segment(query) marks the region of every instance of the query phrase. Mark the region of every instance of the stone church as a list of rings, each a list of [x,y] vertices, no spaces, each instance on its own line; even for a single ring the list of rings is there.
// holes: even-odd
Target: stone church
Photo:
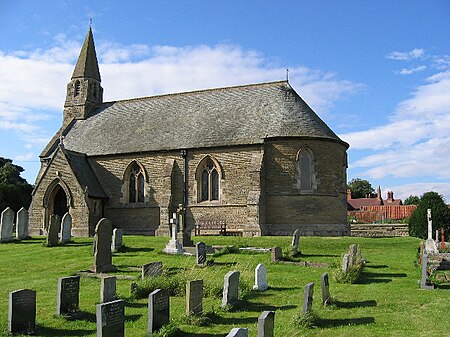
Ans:
[[[114,227],[122,228],[125,234],[169,235],[169,219],[181,204],[184,214],[186,227],[194,232],[195,228],[214,228],[225,224],[228,234],[248,236],[273,235],[287,235],[300,228],[302,235],[349,235],[349,227],[346,223],[346,177],[348,144],[341,140],[316,114],[293,89],[287,81],[263,83],[170,94],[108,102],[103,102],[103,91],[92,32],[89,28],[71,79],[67,86],[62,126],[40,154],[41,168],[36,179],[30,211],[30,235],[46,234],[51,214],[71,213],[73,219],[72,236],[93,236],[96,223],[103,217],[109,218]]]

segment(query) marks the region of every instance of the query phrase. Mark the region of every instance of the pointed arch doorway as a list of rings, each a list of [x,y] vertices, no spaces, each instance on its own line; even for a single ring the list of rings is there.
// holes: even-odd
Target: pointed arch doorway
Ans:
[[[62,220],[63,215],[69,211],[70,199],[65,190],[61,184],[56,182],[50,186],[47,191],[46,196],[44,200],[45,213],[44,217],[44,229],[48,231],[49,222],[52,215],[57,214]]]

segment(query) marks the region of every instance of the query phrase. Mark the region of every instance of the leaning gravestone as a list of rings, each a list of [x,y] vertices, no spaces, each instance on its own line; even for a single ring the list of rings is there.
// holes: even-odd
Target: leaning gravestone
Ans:
[[[0,226],[0,242],[9,242],[13,240],[13,233],[14,211],[9,207],[8,207],[1,213]]]
[[[142,279],[146,278],[147,277],[154,277],[162,275],[163,271],[163,266],[162,262],[158,261],[160,262],[153,262],[142,266]]]
[[[186,316],[194,315],[198,316],[202,314],[203,310],[203,305],[202,307],[203,299],[203,280],[194,280],[192,281],[188,281],[186,285]]]
[[[115,228],[113,231],[111,246],[111,250],[113,253],[118,252],[121,248],[123,244],[123,230],[118,228]]]
[[[357,254],[356,256],[357,250],[357,246],[356,244],[352,244],[349,246],[348,253],[348,262],[349,266],[354,266],[356,262],[356,260]]]
[[[110,221],[106,218],[102,218],[98,223],[96,227],[95,234],[95,250],[94,257],[95,263],[94,268],[94,272],[97,273],[107,272],[116,270],[112,262],[111,244],[112,232],[112,226]]]
[[[125,302],[122,300],[116,300],[114,301],[108,302],[96,305],[96,317],[97,337],[125,337]]]
[[[158,289],[150,293],[148,300],[148,333],[151,334],[158,330],[169,322],[170,317],[169,296],[167,291],[162,289]]]
[[[204,265],[206,262],[207,257],[206,252],[206,244],[202,242],[198,242],[197,244],[196,242],[196,264],[199,266],[204,266]]]
[[[23,207],[17,212],[16,235],[16,239],[21,240],[28,238],[28,227],[29,215],[27,210]]]
[[[70,277],[62,277],[58,279],[57,298],[57,304],[56,311],[57,315],[72,315],[76,313],[79,309],[79,298],[80,280],[80,276],[72,276]]]
[[[258,330],[257,337],[273,337],[274,335],[274,318],[275,312],[273,311],[265,311],[259,316],[258,321]]]
[[[272,254],[272,262],[276,262],[282,260],[282,248],[278,246],[274,247],[273,247],[271,252]]]
[[[331,298],[329,290],[329,280],[328,273],[323,273],[321,276],[321,281],[322,299],[322,303],[323,305],[327,305],[331,303]]]
[[[294,255],[298,254],[299,252],[298,247],[299,249],[300,231],[299,229],[296,229],[293,234],[292,239],[292,247]]]
[[[36,291],[27,289],[21,289],[9,293],[8,320],[8,332],[11,334],[20,333],[30,335],[34,334],[36,318]]]
[[[263,264],[258,264],[256,268],[255,269],[255,283],[253,287],[254,290],[263,291],[267,290],[268,288],[266,272],[266,269]]]
[[[348,272],[349,266],[349,254],[344,254],[342,262],[342,270],[344,273]]]
[[[313,297],[313,293],[314,283],[312,282],[306,285],[304,289],[304,294],[303,313],[304,315],[309,313],[311,311],[312,307]]]
[[[62,243],[66,243],[70,241],[71,239],[72,221],[72,217],[67,211],[62,218],[61,227],[60,239]]]
[[[116,277],[114,276],[106,276],[108,277],[103,277],[101,280],[100,293],[100,303],[104,303],[114,301],[116,298]]]
[[[48,227],[47,240],[47,246],[56,246],[58,243],[58,237],[60,224],[61,220],[60,216],[56,214],[52,214],[50,217],[50,222]]]
[[[221,307],[223,308],[229,306],[234,306],[238,301],[238,294],[240,271],[230,271],[225,275],[224,280],[223,295]]]
[[[233,328],[230,332],[226,337],[248,337],[248,329],[246,328]]]

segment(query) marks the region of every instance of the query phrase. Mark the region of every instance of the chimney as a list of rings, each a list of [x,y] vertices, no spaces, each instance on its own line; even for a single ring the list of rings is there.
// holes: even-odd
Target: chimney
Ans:
[[[352,199],[351,190],[349,189],[347,189],[347,200],[351,200]]]
[[[381,190],[380,186],[378,186],[377,193],[377,198],[378,200],[382,200],[381,194]]]

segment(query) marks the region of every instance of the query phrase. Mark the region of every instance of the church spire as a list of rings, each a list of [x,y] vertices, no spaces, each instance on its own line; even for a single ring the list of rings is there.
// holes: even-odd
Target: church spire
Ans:
[[[79,78],[90,78],[101,82],[100,74],[98,64],[94,42],[91,26],[89,29],[83,44],[76,66],[72,75],[72,79]]]

